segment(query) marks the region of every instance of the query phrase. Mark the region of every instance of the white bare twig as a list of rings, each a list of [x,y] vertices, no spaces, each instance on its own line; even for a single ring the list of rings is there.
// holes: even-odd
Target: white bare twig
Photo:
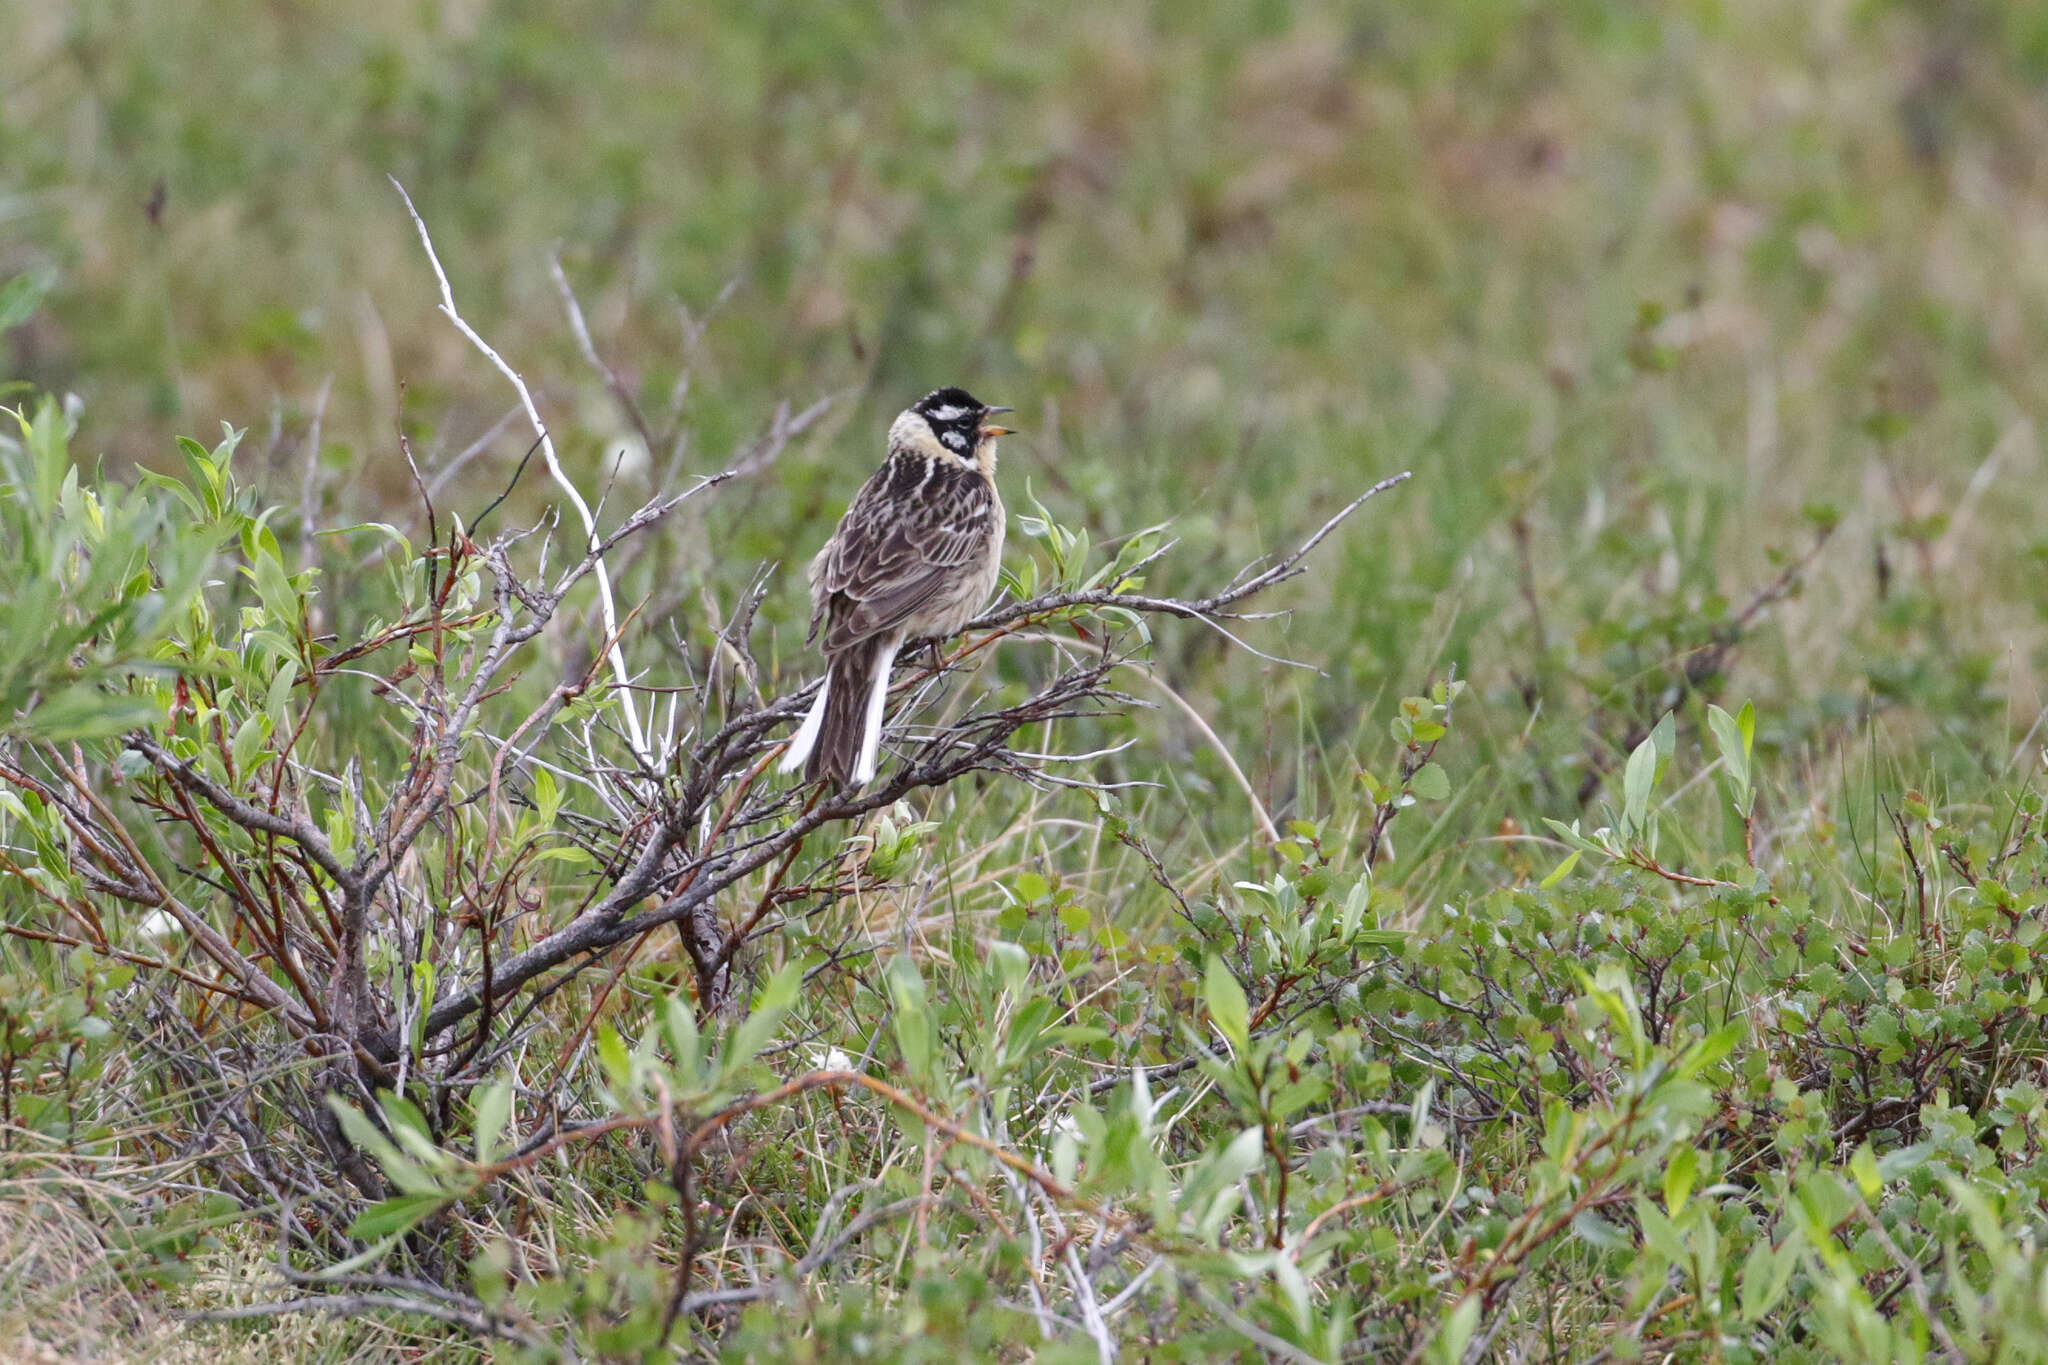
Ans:
[[[1100,1315],[1105,1322],[1114,1317],[1135,1300],[1135,1296],[1153,1276],[1168,1264],[1168,1257],[1161,1253],[1147,1263],[1112,1299],[1102,1305]]]
[[[1043,1268],[1043,1237],[1032,1199],[1015,1173],[1004,1167],[1000,1173],[1017,1197],[1022,1207],[1030,1239],[1030,1257],[1026,1264],[1027,1273],[1026,1286],[1030,1296],[1033,1316],[1038,1325],[1041,1338],[1050,1342],[1056,1335],[1056,1328],[1040,1285]]]
[[[455,304],[451,286],[423,220],[402,183],[393,175],[390,180],[400,195],[413,222],[437,279],[441,295],[440,310],[514,387],[536,433],[547,469],[577,511],[586,534],[586,548],[595,549],[600,545],[592,509],[560,466],[552,439],[527,386],[515,369],[462,317]],[[594,569],[609,660],[620,695],[619,702],[630,745],[642,764],[651,768],[653,761],[630,689],[631,678],[619,640],[617,613],[609,572],[602,558],[595,560]]]
[[[1116,1341],[1109,1331],[1098,1304],[1093,1283],[1088,1277],[1073,1241],[1066,1238],[1064,1262],[1087,1333],[1096,1344],[1101,1365],[1113,1365],[1117,1355]]]

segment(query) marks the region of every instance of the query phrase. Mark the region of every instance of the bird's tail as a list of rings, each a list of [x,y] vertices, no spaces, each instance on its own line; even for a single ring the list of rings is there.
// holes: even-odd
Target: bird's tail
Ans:
[[[836,784],[863,785],[875,776],[891,668],[900,642],[879,639],[864,642],[831,657],[826,677],[808,715],[784,755],[779,768],[787,773],[804,764],[807,781],[828,777]]]

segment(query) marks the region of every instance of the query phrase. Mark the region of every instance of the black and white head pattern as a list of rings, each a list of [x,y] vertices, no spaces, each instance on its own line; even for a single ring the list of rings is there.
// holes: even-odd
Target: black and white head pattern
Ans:
[[[911,411],[928,425],[934,438],[949,452],[963,459],[971,458],[980,437],[980,427],[991,410],[961,388],[948,387],[933,391],[914,404]]]

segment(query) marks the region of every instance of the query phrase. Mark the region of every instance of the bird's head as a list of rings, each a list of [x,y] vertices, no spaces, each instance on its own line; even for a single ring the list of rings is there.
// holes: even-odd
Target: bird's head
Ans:
[[[995,440],[1013,430],[990,422],[994,415],[1010,412],[1011,408],[984,404],[962,389],[948,386],[927,394],[902,413],[890,427],[891,447],[936,458],[950,458],[970,463],[992,462]]]

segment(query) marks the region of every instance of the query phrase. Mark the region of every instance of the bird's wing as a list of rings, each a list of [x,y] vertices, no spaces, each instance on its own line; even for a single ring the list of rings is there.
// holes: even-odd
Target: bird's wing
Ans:
[[[985,550],[994,491],[977,470],[911,458],[892,458],[864,485],[812,569],[814,615],[828,620],[824,648],[831,654],[901,625]]]

